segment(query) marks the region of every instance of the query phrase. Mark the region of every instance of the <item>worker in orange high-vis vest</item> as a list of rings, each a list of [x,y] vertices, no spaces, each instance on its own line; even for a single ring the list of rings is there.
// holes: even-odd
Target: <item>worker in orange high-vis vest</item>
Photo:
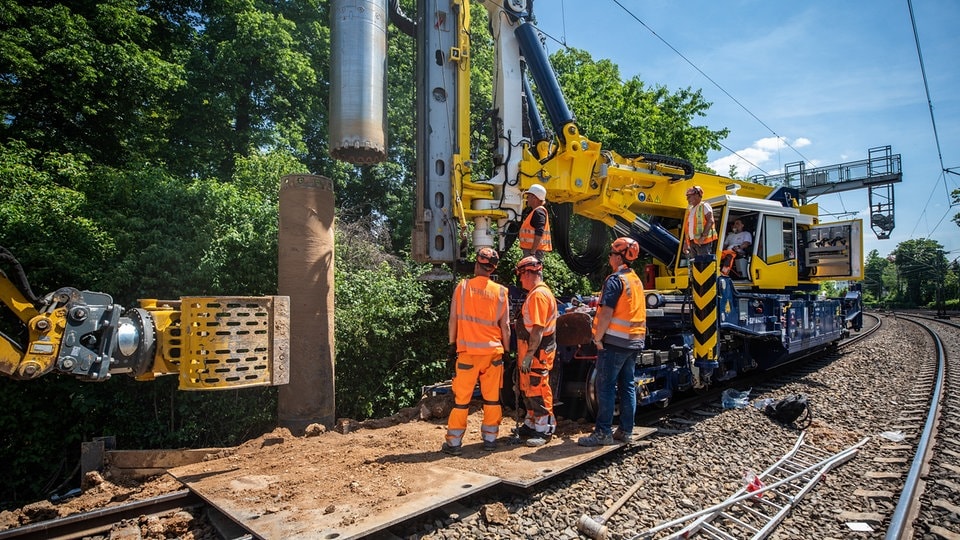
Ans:
[[[686,195],[689,206],[685,220],[685,253],[691,258],[714,253],[714,243],[717,239],[717,234],[715,230],[715,222],[713,210],[709,203],[702,201],[703,189],[699,186],[692,186],[686,190]]]
[[[481,429],[482,449],[488,451],[495,450],[502,414],[499,397],[503,374],[502,356],[509,349],[509,298],[507,288],[493,281],[490,276],[497,268],[499,257],[495,249],[484,247],[477,252],[473,278],[461,280],[456,287],[452,298],[448,325],[451,357],[455,356],[456,371],[452,384],[454,404],[448,419],[446,437],[440,451],[452,455],[461,455],[463,439],[466,430],[470,403],[474,389],[479,379],[483,410]]]
[[[550,372],[553,367],[557,348],[556,335],[556,323],[558,315],[557,301],[549,287],[543,282],[542,275],[543,263],[534,256],[523,257],[514,270],[527,294],[521,309],[521,313],[516,323],[518,370],[518,385],[523,397],[526,413],[523,424],[517,428],[516,433],[530,447],[541,446],[549,442],[556,428],[556,420],[553,410],[553,396],[550,384]]]
[[[639,257],[639,244],[630,237],[619,237],[610,245],[609,262],[613,273],[605,279],[597,312],[593,324],[593,343],[597,349],[596,374],[597,411],[595,428],[593,434],[578,439],[578,445],[590,447],[615,444],[631,441],[636,406],[635,371],[636,360],[644,345],[646,330],[646,305],[644,291],[640,277],[628,266]],[[618,397],[619,401],[619,425],[616,431],[612,432],[612,424]]]
[[[526,192],[527,205],[531,210],[523,221],[519,230],[518,239],[521,250],[524,257],[532,255],[543,261],[545,252],[553,251],[549,220],[545,205],[546,199],[546,190],[541,184],[533,184]]]

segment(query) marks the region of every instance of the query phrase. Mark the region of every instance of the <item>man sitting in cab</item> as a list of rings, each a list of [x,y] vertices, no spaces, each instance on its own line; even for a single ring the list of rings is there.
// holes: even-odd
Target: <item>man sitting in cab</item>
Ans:
[[[744,230],[744,226],[743,222],[740,218],[736,218],[733,222],[731,231],[727,234],[723,244],[723,249],[721,253],[721,273],[726,276],[730,276],[732,271],[733,277],[742,278],[747,277],[744,275],[746,268],[746,258],[749,253],[750,246],[752,245],[752,236],[750,232]],[[734,268],[734,261],[739,258],[742,263],[737,265],[737,269]]]

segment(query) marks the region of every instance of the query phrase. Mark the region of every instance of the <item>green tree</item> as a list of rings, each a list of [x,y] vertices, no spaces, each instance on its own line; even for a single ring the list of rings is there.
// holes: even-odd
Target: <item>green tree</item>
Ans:
[[[866,260],[864,276],[864,296],[867,301],[874,303],[883,301],[885,296],[885,291],[883,279],[884,272],[891,263],[885,258],[880,257],[878,251],[874,249],[869,252]]]
[[[223,0],[216,2],[204,2],[178,13],[182,19],[166,23],[165,35],[182,35],[173,52],[185,56],[184,65],[186,82],[172,98],[172,124],[165,159],[177,173],[230,179],[237,156],[248,156],[258,150],[283,149],[304,155],[308,150],[305,142],[313,116],[320,113],[323,78],[316,70],[326,66],[325,59],[314,59],[313,54],[325,54],[323,34],[314,29],[323,22],[318,2],[309,1],[296,3],[262,0]],[[179,25],[179,34],[169,30],[173,24]]]
[[[61,3],[3,0],[0,4],[0,130],[0,142],[22,140],[41,152],[60,152],[89,157],[99,165],[117,165],[154,153],[166,144],[166,131],[169,126],[164,97],[184,84],[182,67],[154,50],[150,41],[154,20],[138,11],[138,4],[132,0],[80,1]]]
[[[71,283],[93,282],[103,275],[105,263],[115,252],[115,247],[108,233],[95,217],[87,213],[88,199],[82,188],[91,173],[89,160],[81,156],[42,151],[30,148],[22,141],[14,141],[7,144],[0,143],[0,221],[0,245],[10,250],[26,268],[32,269],[30,277],[35,293],[41,294]]]
[[[400,408],[414,404],[420,397],[420,387],[446,378],[443,370],[447,337],[447,320],[452,284],[448,282],[427,282],[416,279],[427,268],[406,262],[386,254],[384,248],[389,236],[385,231],[376,237],[376,230],[361,222],[349,223],[338,222],[335,232],[337,238],[335,284],[335,320],[337,371],[336,389],[337,415],[361,419],[392,414]]]
[[[960,205],[960,189],[956,189],[951,192],[952,206],[956,205]],[[960,212],[952,217],[952,221],[960,227]]]
[[[688,159],[699,170],[707,171],[707,153],[711,150],[720,150],[719,142],[729,133],[727,129],[712,131],[707,127],[693,125],[697,119],[705,116],[711,104],[703,99],[702,93],[688,88],[672,92],[661,86],[647,87],[637,76],[622,82],[618,66],[607,59],[595,60],[584,50],[568,49],[552,54],[551,59],[569,106],[576,116],[578,125],[586,136],[621,154],[633,154],[640,152],[663,154]]]
[[[893,254],[900,278],[904,283],[904,295],[902,299],[909,308],[924,305],[936,299],[937,289],[944,281],[946,277],[947,262],[943,246],[937,241],[926,239],[910,239],[899,244]]]

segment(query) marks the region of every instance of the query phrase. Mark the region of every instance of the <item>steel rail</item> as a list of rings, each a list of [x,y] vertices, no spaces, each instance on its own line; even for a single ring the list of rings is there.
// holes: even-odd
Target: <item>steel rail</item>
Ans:
[[[42,538],[48,540],[62,540],[82,538],[108,531],[115,524],[126,519],[133,519],[145,514],[154,514],[166,512],[174,509],[205,504],[203,500],[189,490],[181,490],[160,496],[120,505],[35,523],[11,529],[0,531],[0,540],[15,538]]]
[[[908,316],[903,318],[923,328],[933,338],[938,358],[937,376],[934,385],[934,389],[926,422],[918,444],[918,448],[890,523],[885,536],[885,540],[898,540],[903,537],[904,532],[912,523],[912,512],[919,499],[917,491],[921,478],[921,474],[928,452],[932,449],[933,441],[933,434],[939,415],[939,410],[945,375],[945,355],[943,346],[938,334],[925,324]]]

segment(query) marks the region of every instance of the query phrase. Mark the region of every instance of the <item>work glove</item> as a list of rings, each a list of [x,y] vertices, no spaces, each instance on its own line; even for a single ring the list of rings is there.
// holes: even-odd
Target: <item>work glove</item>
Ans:
[[[448,369],[455,372],[456,362],[458,358],[457,345],[456,343],[451,343],[448,345],[447,366]]]
[[[522,360],[520,367],[520,371],[525,374],[530,373],[532,365],[533,357],[524,355],[526,356]]]

